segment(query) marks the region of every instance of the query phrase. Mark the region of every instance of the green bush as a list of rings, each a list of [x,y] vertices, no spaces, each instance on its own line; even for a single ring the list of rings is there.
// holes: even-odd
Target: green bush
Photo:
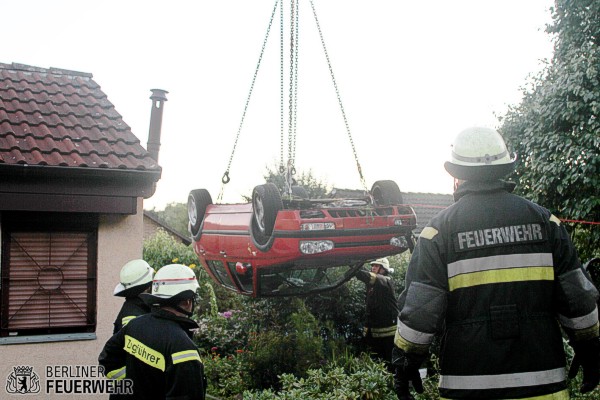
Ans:
[[[251,382],[248,377],[248,372],[245,366],[245,353],[241,350],[235,354],[223,356],[215,352],[204,353],[202,357],[205,372],[208,382],[207,392],[214,396],[224,399],[232,399],[239,398],[239,394],[252,387],[248,386]]]
[[[397,398],[392,389],[392,377],[387,371],[383,364],[374,362],[365,353],[363,355],[357,358],[351,357],[329,363],[321,368],[308,370],[305,378],[299,378],[291,374],[281,374],[280,379],[281,390],[277,391],[270,389],[262,391],[245,391],[242,397],[246,400],[260,400],[275,399],[288,400],[297,399],[312,400],[373,399],[392,400]]]

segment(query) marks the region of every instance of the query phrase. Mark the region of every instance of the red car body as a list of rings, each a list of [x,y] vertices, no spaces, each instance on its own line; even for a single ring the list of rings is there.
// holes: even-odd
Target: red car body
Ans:
[[[352,277],[358,268],[368,261],[385,256],[402,253],[413,246],[412,230],[416,227],[416,215],[410,206],[398,204],[373,205],[368,198],[358,199],[313,200],[301,199],[283,203],[283,208],[276,211],[273,226],[267,237],[258,231],[255,221],[257,204],[209,204],[200,211],[202,222],[194,237],[194,249],[203,267],[217,283],[240,293],[257,297],[301,295],[329,290],[340,285]]]

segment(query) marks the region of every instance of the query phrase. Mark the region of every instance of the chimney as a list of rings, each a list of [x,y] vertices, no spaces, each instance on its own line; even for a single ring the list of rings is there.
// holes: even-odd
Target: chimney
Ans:
[[[149,98],[153,101],[152,106],[150,124],[147,146],[147,150],[152,158],[158,163],[160,144],[162,120],[164,102],[167,101],[166,95],[168,92],[161,89],[152,89],[152,96]]]

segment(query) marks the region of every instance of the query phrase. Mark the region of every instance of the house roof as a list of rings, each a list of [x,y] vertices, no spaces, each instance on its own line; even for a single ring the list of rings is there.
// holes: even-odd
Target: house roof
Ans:
[[[191,238],[182,234],[174,229],[159,218],[157,216],[153,211],[144,210],[143,215],[157,225],[172,235],[178,238],[183,244],[188,245],[192,244]]]
[[[160,175],[161,168],[142,146],[100,87],[92,78],[92,74],[53,68],[46,69],[19,64],[0,64],[0,165],[54,166],[58,167],[147,172]]]
[[[411,206],[414,210],[417,217],[417,227],[414,231],[415,234],[419,235],[423,228],[428,224],[431,219],[441,211],[454,203],[453,194],[426,193],[410,192],[402,192],[402,197],[403,203]],[[334,188],[332,191],[334,197],[342,198],[346,197],[361,196],[366,192],[359,190]]]
[[[417,216],[417,229],[415,229],[415,234],[419,235],[423,228],[428,224],[431,219],[441,211],[454,203],[453,195],[449,194],[427,193],[420,193],[409,192],[405,193],[402,193],[404,203],[411,205]]]

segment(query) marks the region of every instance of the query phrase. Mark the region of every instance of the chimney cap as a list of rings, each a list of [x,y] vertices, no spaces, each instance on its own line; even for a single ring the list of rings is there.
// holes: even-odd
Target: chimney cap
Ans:
[[[168,91],[161,89],[151,89],[152,93],[152,95],[150,98],[150,99],[154,100],[158,100],[167,101],[168,100],[166,96],[167,93],[169,93]]]

